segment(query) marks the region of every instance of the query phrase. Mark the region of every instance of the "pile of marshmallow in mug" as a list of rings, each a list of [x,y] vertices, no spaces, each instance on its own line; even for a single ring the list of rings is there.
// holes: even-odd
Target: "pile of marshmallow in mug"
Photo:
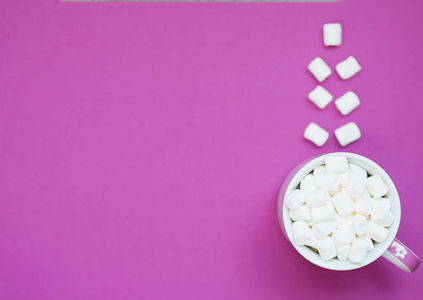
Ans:
[[[335,135],[341,146],[345,146],[355,141],[361,137],[361,133],[359,128],[353,121],[342,126],[335,130]],[[337,46],[341,45],[342,37],[342,29],[340,23],[333,23],[323,25],[324,46]],[[335,105],[342,115],[347,115],[360,105],[360,101],[357,95],[353,91],[349,91],[335,101]],[[329,133],[318,125],[312,122],[307,127],[304,133],[304,137],[320,147],[325,144],[329,137]],[[345,60],[337,64],[335,68],[340,77],[345,80],[350,78],[360,71],[361,67],[355,58],[351,56]],[[313,102],[318,108],[323,109],[332,101],[333,97],[326,89],[319,85],[308,95],[309,100]],[[316,78],[320,82],[324,81],[331,73],[329,66],[318,56],[308,65],[308,69]]]
[[[297,245],[311,248],[318,251],[322,259],[326,261],[336,258],[340,260],[349,260],[355,263],[363,263],[368,252],[373,250],[374,246],[373,242],[381,243],[385,241],[389,232],[388,227],[392,225],[394,217],[391,211],[391,201],[384,196],[388,193],[389,189],[378,174],[369,177],[366,170],[355,164],[348,162],[345,156],[337,154],[325,156],[324,164],[315,168],[312,172],[304,177],[297,188],[285,197],[284,202],[289,211],[289,215],[293,222],[293,240]]]

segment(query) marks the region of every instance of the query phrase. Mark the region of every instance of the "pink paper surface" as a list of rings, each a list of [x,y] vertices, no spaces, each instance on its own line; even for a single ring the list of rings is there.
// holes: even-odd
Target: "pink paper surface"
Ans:
[[[418,255],[423,256],[422,118],[423,104],[423,2],[419,0],[401,1],[344,0],[338,3],[213,3],[62,3],[50,0],[37,1],[1,0],[0,8],[0,299],[340,299],[421,299],[423,295],[423,268],[410,276],[382,258],[364,268],[349,273],[324,270],[305,261],[284,238],[278,226],[276,211],[276,198],[282,181],[292,168],[307,158],[324,153],[343,150],[368,156],[385,168],[396,184],[402,200],[402,219],[397,237]],[[307,94],[318,84],[305,67],[318,55],[332,67],[350,55],[355,56],[364,69],[350,80],[343,81],[334,73],[322,84],[336,98],[351,89],[360,97],[362,105],[348,116],[342,117],[332,102],[323,112],[307,100]],[[362,139],[344,149],[339,146],[333,134],[334,129],[350,121],[356,122],[362,131]],[[322,41],[322,24],[339,21],[343,27],[343,44],[336,48],[325,48]],[[321,149],[302,138],[304,128],[312,120],[330,132],[330,139]]]

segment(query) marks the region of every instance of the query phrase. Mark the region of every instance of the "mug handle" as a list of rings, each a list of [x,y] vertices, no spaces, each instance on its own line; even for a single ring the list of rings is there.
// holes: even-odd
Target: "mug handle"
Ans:
[[[420,263],[419,257],[406,246],[401,242],[395,238],[388,250],[384,252],[383,257],[398,267],[407,272],[410,273],[414,272],[418,267]]]

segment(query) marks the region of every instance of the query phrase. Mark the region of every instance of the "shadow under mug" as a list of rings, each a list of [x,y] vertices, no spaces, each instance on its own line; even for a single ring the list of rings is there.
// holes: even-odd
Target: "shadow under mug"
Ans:
[[[327,269],[343,271],[357,269],[366,266],[382,256],[403,270],[410,273],[414,272],[420,264],[420,259],[412,251],[396,238],[401,218],[401,212],[400,199],[396,188],[393,182],[386,172],[381,167],[371,160],[358,154],[340,152],[338,153],[330,153],[313,158],[303,162],[292,171],[285,180],[280,190],[278,198],[277,211],[279,223],[282,231],[295,249],[306,259],[312,263]],[[391,211],[394,216],[394,222],[389,228],[389,233],[386,239],[383,243],[375,243],[373,251],[369,251],[363,263],[359,264],[346,260],[342,261],[337,259],[332,259],[328,261],[322,260],[319,254],[306,246],[299,246],[294,243],[292,231],[292,221],[289,216],[287,207],[283,203],[284,198],[300,185],[301,180],[318,166],[323,165],[325,157],[334,154],[342,155],[346,156],[349,163],[353,163],[365,169],[371,175],[379,174],[384,182],[389,188],[389,193],[385,196],[391,200]]]

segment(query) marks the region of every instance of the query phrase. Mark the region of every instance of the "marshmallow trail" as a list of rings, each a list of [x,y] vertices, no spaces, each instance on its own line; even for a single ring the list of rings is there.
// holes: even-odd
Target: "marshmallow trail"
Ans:
[[[325,80],[331,73],[331,71],[329,67],[320,57],[316,57],[308,66],[308,70],[314,75],[319,82],[321,82]]]
[[[394,217],[391,211],[391,201],[387,198],[381,198],[389,193],[389,189],[379,174],[368,177],[367,171],[361,167],[348,161],[344,155],[336,154],[326,156],[324,160],[325,164],[317,167],[299,183],[299,188],[286,195],[284,201],[293,222],[293,240],[298,246],[311,247],[317,250],[323,260],[327,261],[332,259],[345,260],[360,264],[365,261],[367,253],[373,250],[374,242],[381,243],[385,241],[389,233],[389,227],[394,223]]]

